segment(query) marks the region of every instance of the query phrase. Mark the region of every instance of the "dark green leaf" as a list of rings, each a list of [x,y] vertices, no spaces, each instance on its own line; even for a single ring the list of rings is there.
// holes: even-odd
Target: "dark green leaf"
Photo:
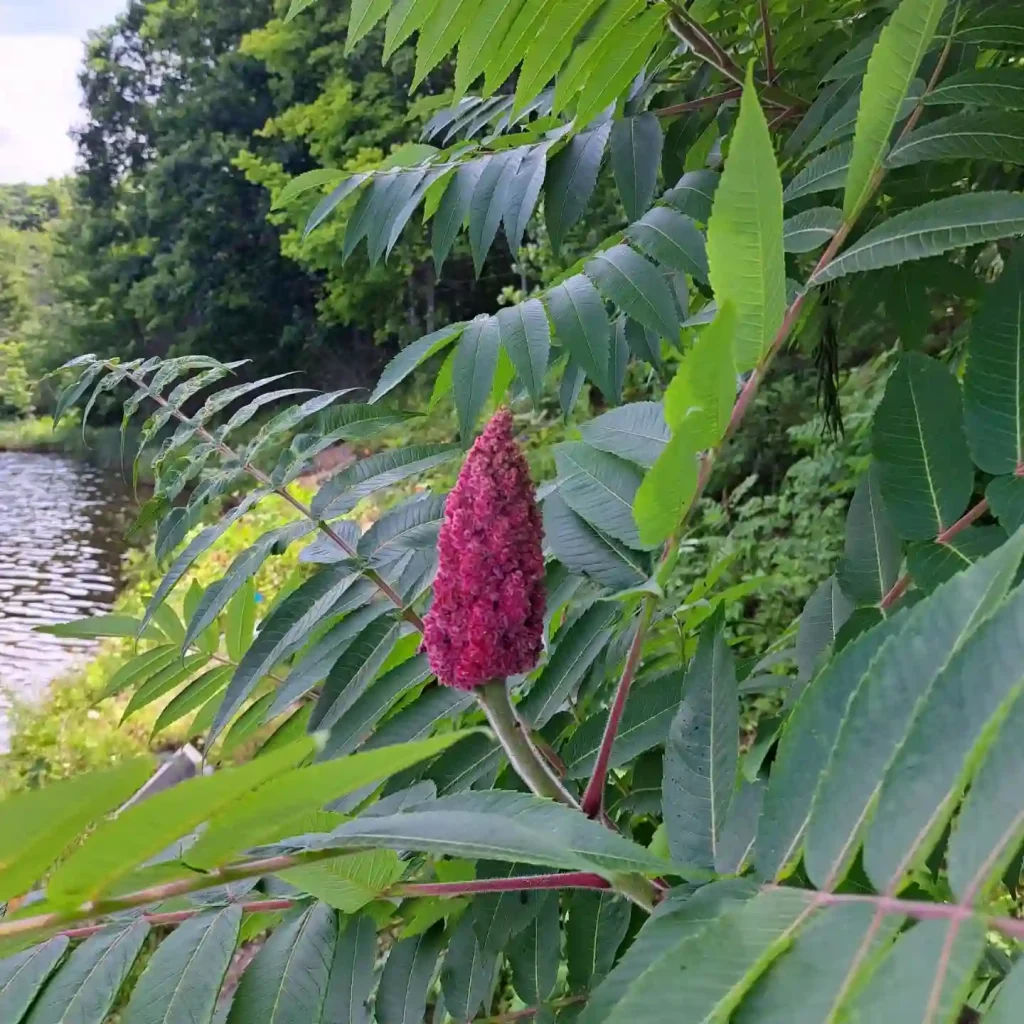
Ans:
[[[716,172],[708,170],[698,170],[685,173],[679,180],[675,186],[664,194],[663,199],[680,212],[699,222],[706,224],[710,217],[715,193],[721,176]]]
[[[126,926],[111,926],[88,939],[77,948],[56,976],[51,979],[33,1005],[24,1024],[102,1024],[110,1010],[116,996],[138,955],[149,932],[149,925],[142,921]]]
[[[444,998],[445,1009],[457,1021],[472,1021],[483,1004],[489,1000],[497,965],[497,954],[485,952],[477,938],[474,928],[473,916],[471,911],[464,914],[453,932],[441,967],[441,988]]]
[[[617,305],[631,317],[667,339],[674,341],[678,338],[679,322],[674,299],[660,272],[651,264],[627,245],[617,245],[602,252],[585,264],[585,273],[597,286],[603,296]]]
[[[16,956],[0,961],[0,1019],[12,1022],[20,1021],[41,988],[63,957],[70,943],[66,936],[57,936]]]
[[[617,331],[621,331],[629,349],[636,358],[650,363],[657,368],[661,365],[661,340],[654,334],[639,324],[627,318],[619,318],[616,327]]]
[[[661,402],[639,402],[626,405],[609,411],[582,425],[580,429],[584,440],[592,447],[624,458],[646,468],[651,467],[664,450],[670,436],[664,417]]]
[[[375,1017],[379,1024],[421,1024],[424,1018],[428,989],[434,976],[435,968],[443,943],[443,926],[438,925],[425,932],[412,938],[401,940],[392,947],[383,971],[375,1007]]]
[[[890,377],[874,418],[872,446],[886,509],[897,532],[905,539],[930,539],[953,524],[964,511],[972,492],[974,473],[963,428],[960,388],[951,373],[936,361],[915,353],[906,353]]]
[[[739,715],[734,662],[723,635],[719,616],[714,616],[704,625],[696,655],[688,669],[683,686],[684,698],[670,728],[664,763],[663,796],[663,815],[670,850],[676,860],[713,869],[718,856],[728,808],[735,788],[739,750]]]
[[[834,641],[841,627],[853,611],[853,604],[842,591],[834,575],[822,583],[808,600],[801,615],[796,647],[796,659],[801,679],[810,679],[822,654]]]
[[[608,377],[611,336],[610,326],[601,297],[585,275],[576,275],[545,293],[545,300],[558,337],[575,360],[602,390],[610,393],[612,389]]]
[[[475,435],[475,425],[490,395],[497,365],[500,347],[499,323],[495,317],[483,315],[476,318],[466,326],[459,341],[452,366],[452,380],[460,427],[460,435],[467,443]]]
[[[644,557],[639,553],[621,546],[594,528],[574,512],[558,493],[552,493],[544,500],[543,515],[546,540],[555,556],[572,571],[587,575],[613,590],[621,590],[640,585],[647,577],[648,573]]]
[[[820,154],[811,161],[789,182],[783,193],[783,197],[786,202],[824,191],[838,190],[844,186],[852,152],[852,143],[844,143]]]
[[[368,1024],[371,1019],[369,1001],[375,979],[374,966],[376,955],[376,927],[374,921],[363,913],[347,920],[339,935],[330,974],[324,1009],[323,1024]]]
[[[509,189],[507,199],[502,217],[510,250],[514,255],[518,254],[527,225],[537,205],[546,172],[547,146],[537,146],[528,151],[524,156]]]
[[[978,107],[995,107],[1001,110],[1024,109],[1024,71],[1017,67],[989,67],[976,70],[968,70],[944,79],[925,96],[925,104],[966,104]]]
[[[660,163],[663,139],[660,123],[656,115],[650,111],[614,122],[610,136],[610,157],[615,180],[627,217],[631,222],[639,219],[651,204],[657,182],[657,168]]]
[[[752,782],[747,779],[741,779],[739,787],[732,795],[716,852],[715,869],[721,874],[738,874],[746,867],[752,852],[767,785],[767,779],[758,778]]]
[[[1024,114],[973,112],[969,114],[958,114],[932,122],[910,133],[891,150],[886,160],[888,167],[902,167],[930,160],[945,160],[978,159],[1017,164],[1024,163]]]
[[[843,591],[857,601],[876,604],[887,594],[898,578],[902,557],[900,540],[890,521],[882,498],[878,470],[875,466],[861,476],[847,515],[844,557],[838,572],[838,579]]]
[[[456,340],[465,326],[460,322],[427,335],[403,349],[386,366],[369,400],[373,404],[395,387],[419,366],[423,362]]]
[[[580,890],[573,893],[569,901],[566,931],[566,956],[568,967],[568,983],[571,991],[586,991],[595,988],[613,967],[617,950],[625,937],[630,919],[630,906],[624,898],[613,892]]]
[[[986,491],[986,496],[994,513],[1008,534],[1013,534],[1024,522],[1024,478],[1012,476],[998,478],[991,481]]]
[[[519,378],[526,387],[535,404],[540,403],[547,368],[550,349],[550,327],[545,308],[538,299],[531,299],[500,311],[496,317],[501,344],[509,355]]]
[[[1002,545],[1007,539],[1006,531],[1001,526],[984,526],[965,529],[947,541],[940,543],[932,541],[920,542],[910,545],[907,555],[908,570],[917,586],[926,592],[930,592],[956,574]]]
[[[179,926],[159,947],[148,963],[134,991],[125,1015],[125,1024],[190,1024],[211,1019],[222,981],[231,962],[239,932],[241,909],[236,905],[217,911],[198,915]]]
[[[510,202],[514,182],[522,160],[522,150],[515,149],[496,154],[487,163],[473,191],[469,212],[469,234],[472,254],[477,277],[481,271],[488,252]]]
[[[783,244],[786,251],[796,253],[810,252],[826,244],[840,227],[843,221],[842,212],[837,208],[825,206],[811,209],[786,219],[783,224]]]
[[[649,211],[627,229],[625,233],[626,238],[654,260],[674,270],[691,275],[702,281],[708,281],[708,269],[704,238],[694,222],[688,217],[666,206],[657,206]]]
[[[512,982],[518,996],[529,1006],[544,1002],[550,995],[556,983],[560,959],[560,930],[558,893],[553,892],[541,893],[536,914],[526,927],[506,949],[506,953],[512,973]]]
[[[435,267],[439,273],[457,235],[468,215],[472,196],[491,157],[487,157],[462,164],[450,181],[433,218],[432,239]]]
[[[1024,196],[1006,192],[976,192],[946,197],[898,214],[869,231],[827,266],[812,276],[810,285],[819,285],[846,275],[895,265],[912,260],[922,259],[951,250],[1024,233]]]
[[[334,910],[322,903],[316,903],[275,929],[242,976],[228,1018],[228,1024],[245,1024],[257,1020],[264,1024],[302,1024],[320,1020],[328,987],[338,930],[337,916]]]
[[[567,146],[550,161],[545,187],[545,217],[552,244],[556,252],[569,229],[580,219],[594,190],[604,152],[611,130],[611,123],[607,123],[573,137]]]

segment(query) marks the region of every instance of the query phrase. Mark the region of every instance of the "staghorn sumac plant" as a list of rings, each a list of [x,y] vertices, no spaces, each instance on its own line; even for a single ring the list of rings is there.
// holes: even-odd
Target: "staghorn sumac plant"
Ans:
[[[547,230],[556,247],[584,211],[608,149],[625,227],[559,281],[513,307],[432,333],[396,355],[367,404],[318,393],[275,413],[243,444],[238,433],[260,408],[293,392],[247,381],[192,401],[232,371],[210,359],[81,359],[60,407],[124,386],[126,422],[147,403],[146,442],[159,440],[156,493],[142,511],[170,568],[141,619],[102,618],[58,628],[137,637],[139,651],[109,683],[108,694],[130,692],[129,713],[163,698],[160,727],[188,716],[216,752],[276,726],[257,757],[117,811],[150,771],[143,761],[0,803],[0,898],[11,900],[0,926],[0,1020],[102,1022],[151,933],[162,940],[129,994],[124,1021],[339,1022],[497,1019],[692,1022],[1018,1021],[1024,1000],[1018,891],[1024,816],[1020,735],[1024,729],[1024,416],[1024,261],[998,244],[1024,232],[1024,199],[998,165],[1022,159],[1021,11],[1011,3],[636,3],[353,3],[352,44],[386,17],[387,50],[417,30],[417,81],[458,45],[455,106],[436,115],[427,134],[459,145],[355,176],[321,171],[296,179],[281,202],[315,199],[309,231],[337,209],[348,216],[346,250],[366,239],[372,260],[384,256],[420,203],[429,204],[439,265],[465,221],[480,266],[501,226],[517,249],[542,193]],[[844,558],[761,665],[737,665],[713,568],[680,600],[677,560],[696,557],[689,517],[779,351],[815,332],[822,284],[832,304],[881,303],[898,315],[901,297],[943,291],[944,315],[968,326],[951,339],[934,330],[925,355],[905,323],[849,515]],[[521,409],[543,397],[551,372],[568,416],[587,378],[612,406],[554,449],[557,474],[533,492],[504,411],[473,446],[452,496],[417,492],[362,531],[350,515],[362,499],[461,457],[488,403]],[[342,440],[368,440],[409,415],[380,402],[425,361],[449,349],[436,391],[452,390],[462,443],[385,447],[335,474],[307,503],[291,486],[320,451]],[[197,557],[262,500],[276,493],[297,517],[260,538],[207,590],[191,587],[180,616],[167,601]],[[250,582],[266,558],[299,543],[310,572],[256,623]],[[780,691],[775,725],[741,746],[740,707],[747,693]],[[630,360],[675,370],[652,400],[618,404]],[[271,927],[228,1006],[217,997],[237,943]],[[981,252],[992,273],[978,300],[944,292],[954,266],[969,276]],[[659,191],[661,157],[687,137],[686,174]],[[914,167],[950,161],[953,173],[926,179]]]

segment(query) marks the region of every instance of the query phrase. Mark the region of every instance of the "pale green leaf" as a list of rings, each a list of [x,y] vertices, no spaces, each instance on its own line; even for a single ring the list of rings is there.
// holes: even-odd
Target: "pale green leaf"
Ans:
[[[348,31],[346,39],[345,50],[346,54],[350,53],[357,43],[366,36],[387,13],[390,5],[390,0],[353,0],[349,17]]]
[[[634,546],[656,547],[675,532],[696,495],[697,488],[699,448],[685,423],[673,436],[652,467],[644,476],[634,495],[632,513],[638,533]]]
[[[718,302],[733,301],[738,318],[734,352],[738,371],[753,368],[771,348],[783,319],[786,303],[785,274],[782,237],[782,187],[769,132],[757,98],[751,64],[726,166],[716,192],[708,230],[707,247],[710,279]]]

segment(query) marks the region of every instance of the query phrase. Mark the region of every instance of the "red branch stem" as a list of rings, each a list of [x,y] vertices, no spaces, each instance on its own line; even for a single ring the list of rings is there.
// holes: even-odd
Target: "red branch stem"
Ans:
[[[174,912],[145,914],[142,918],[152,926],[172,926],[180,924],[201,913],[221,908],[212,906]],[[294,905],[294,901],[289,899],[277,899],[252,902],[241,904],[242,912],[270,912],[288,910]],[[69,929],[59,933],[71,939],[86,938],[108,927],[110,923],[100,923]]]
[[[742,89],[738,87],[693,100],[655,109],[651,112],[659,116],[667,117],[694,110],[700,109],[706,106],[720,104],[741,97]]]
[[[769,83],[773,83],[777,78],[774,55],[774,45],[771,30],[767,0],[759,0],[759,4],[765,48],[766,75]]]

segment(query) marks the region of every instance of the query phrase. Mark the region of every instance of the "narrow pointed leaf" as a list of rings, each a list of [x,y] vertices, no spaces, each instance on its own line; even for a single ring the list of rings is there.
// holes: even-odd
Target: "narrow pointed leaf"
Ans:
[[[470,322],[461,335],[452,366],[452,381],[460,427],[460,435],[467,443],[475,434],[475,425],[490,395],[498,363],[500,344],[499,324],[495,316],[481,316]]]
[[[953,524],[965,510],[972,491],[974,473],[963,428],[960,389],[952,374],[936,361],[916,353],[906,353],[892,373],[874,419],[872,447],[881,491],[889,517],[900,536],[908,540],[933,538]]]
[[[416,46],[416,62],[412,85],[414,91],[427,74],[440,63],[455,46],[474,13],[474,4],[469,0],[438,0],[423,23]]]
[[[605,298],[613,302],[631,317],[654,331],[660,336],[674,341],[678,337],[679,322],[674,300],[660,272],[650,263],[628,246],[620,244],[602,252],[585,264],[584,271]]]
[[[199,915],[185,922],[162,943],[147,965],[134,991],[125,1015],[125,1024],[187,1024],[210,1019],[216,1003],[222,981],[230,964],[238,936],[242,911],[237,905],[219,911]]]
[[[375,922],[364,913],[343,921],[334,954],[324,1006],[324,1024],[368,1024],[371,1019],[369,1001],[375,980],[374,967],[377,939]]]
[[[353,0],[349,21],[345,47],[345,54],[350,53],[357,43],[369,33],[379,21],[383,19],[388,12],[391,0]]]
[[[886,161],[888,167],[903,167],[930,160],[985,160],[1015,164],[1024,163],[1024,114],[974,112],[970,114],[958,114],[932,122],[910,133],[890,151]]]
[[[863,272],[925,258],[951,250],[992,240],[1024,234],[1024,195],[1004,192],[977,192],[943,198],[898,214],[869,231],[827,266],[811,277],[810,284],[819,285],[851,273]]]
[[[618,456],[649,469],[666,448],[670,435],[661,403],[653,402],[639,402],[625,405],[609,411],[582,425],[580,429],[584,440],[592,447]]]
[[[592,989],[608,974],[614,964],[616,953],[624,938],[629,925],[630,911],[628,902],[618,894],[611,892],[575,891],[569,901],[566,934],[566,955],[568,970],[568,982],[571,992]]]
[[[873,177],[881,164],[889,137],[922,58],[932,43],[946,0],[902,0],[891,19],[883,29],[869,59],[861,93],[854,143],[844,197],[843,212],[849,218],[861,209],[869,193]]]
[[[263,1024],[287,1024],[319,1020],[327,993],[338,930],[337,916],[334,910],[322,903],[316,903],[274,930],[242,976],[228,1016],[228,1024],[246,1024],[251,1021],[259,1021]]]
[[[671,269],[689,274],[702,281],[708,281],[708,269],[704,238],[691,219],[667,206],[657,206],[646,213],[625,231],[626,238],[651,258]]]
[[[852,153],[852,143],[844,143],[820,154],[811,161],[789,182],[783,193],[783,198],[787,202],[824,191],[838,190],[844,186]]]
[[[497,964],[497,955],[485,952],[474,931],[471,911],[463,915],[456,926],[443,961],[440,978],[445,1010],[457,1021],[469,1021],[475,1019],[485,1000],[489,1000]]]
[[[609,122],[577,135],[550,161],[545,186],[545,217],[552,244],[557,253],[568,230],[580,219],[594,190],[611,129]]]
[[[657,183],[657,169],[660,163],[663,143],[663,135],[657,116],[650,111],[614,122],[610,137],[610,159],[616,183],[628,220],[637,221],[650,206]]]
[[[1024,72],[1018,67],[989,67],[964,72],[944,78],[925,98],[925,104],[967,104],[977,107],[994,107],[1004,110],[1024,109]]]
[[[498,0],[494,3],[482,4],[477,7],[460,39],[455,75],[455,99],[461,99],[476,79],[496,61],[500,46],[523,6],[523,0]]]
[[[713,869],[723,834],[726,815],[735,785],[739,747],[739,716],[734,663],[717,619],[713,617],[704,627],[696,655],[687,672],[682,703],[670,730],[665,759],[663,789],[663,812],[669,847],[675,859]]]
[[[514,149],[507,152],[496,154],[489,160],[476,184],[471,198],[469,212],[469,233],[472,256],[478,277],[510,201],[513,187],[522,159],[522,150]]]
[[[432,226],[432,244],[435,266],[439,273],[459,231],[462,227],[469,213],[472,197],[479,181],[491,158],[486,157],[462,164],[451,179],[440,201]]]
[[[736,305],[738,321],[734,352],[738,371],[753,368],[770,348],[781,325],[786,304],[786,296],[782,236],[782,189],[768,128],[756,95],[751,65],[745,86],[727,165],[717,189],[708,230],[707,248],[710,278],[718,303],[730,300]]]
[[[500,310],[496,317],[501,344],[510,357],[519,378],[527,388],[535,404],[540,404],[550,351],[550,326],[545,308],[538,299],[529,299],[512,307]]]
[[[712,212],[714,196],[720,181],[720,176],[717,172],[709,170],[698,170],[685,173],[673,188],[664,193],[662,199],[681,213],[699,222],[706,224]]]
[[[537,913],[528,925],[506,949],[506,953],[512,973],[512,983],[518,996],[528,1005],[535,1005],[548,999],[556,983],[560,957],[560,926],[557,893],[549,892],[541,895]]]
[[[407,377],[423,362],[455,341],[459,336],[465,325],[458,323],[427,335],[402,350],[385,368],[369,401],[374,403],[392,390]]]
[[[887,594],[898,578],[902,556],[900,540],[890,520],[882,498],[878,468],[874,467],[863,474],[857,486],[847,517],[844,556],[838,572],[838,578],[843,591],[855,600],[868,603],[877,603]]]
[[[375,1007],[375,1016],[378,1024],[419,1024],[424,1018],[428,989],[434,976],[437,960],[443,945],[443,926],[439,925],[415,937],[402,940],[392,947],[383,971]]]
[[[836,208],[827,206],[810,209],[786,219],[783,224],[783,243],[786,252],[799,253],[810,252],[827,244],[842,224],[842,212]]]
[[[10,958],[0,961],[0,1020],[16,1022],[21,1020],[43,985],[63,958],[70,943],[66,936],[57,936],[42,944]]]
[[[146,922],[138,921],[128,926],[111,926],[88,939],[74,951],[60,971],[46,985],[25,1020],[26,1024],[103,1024],[150,930]]]
[[[576,275],[545,293],[546,304],[558,338],[588,375],[603,391],[611,392],[612,388],[608,380],[608,373],[611,338],[611,329],[601,297],[588,278],[582,275]]]
[[[547,145],[540,145],[525,153],[508,190],[502,218],[510,250],[514,255],[518,253],[527,225],[535,210],[545,178],[547,163]]]

